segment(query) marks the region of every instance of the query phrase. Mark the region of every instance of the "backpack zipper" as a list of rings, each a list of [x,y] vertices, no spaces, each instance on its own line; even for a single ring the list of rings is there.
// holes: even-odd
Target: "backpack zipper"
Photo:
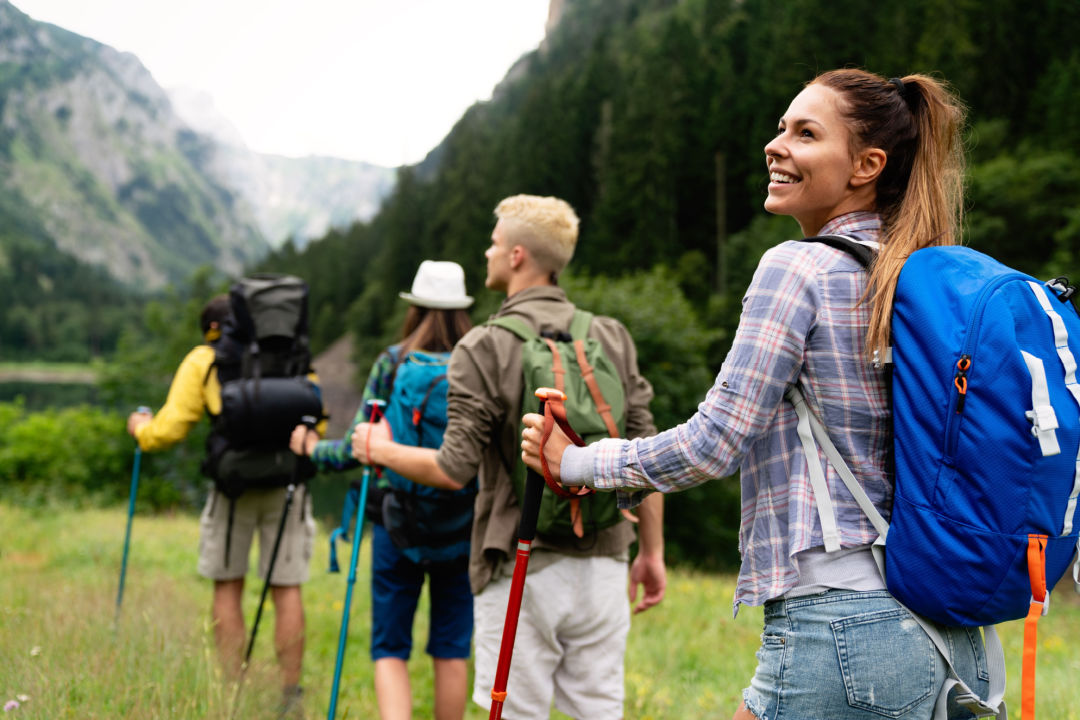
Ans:
[[[957,369],[954,378],[954,386],[958,392],[958,396],[955,411],[956,414],[962,414],[966,398],[968,384],[967,373],[971,366],[971,356],[968,354],[962,354],[956,365]]]
[[[952,386],[955,392],[949,391],[953,398],[949,403],[953,411],[948,414],[946,422],[946,434],[945,457],[950,460],[954,459],[964,409],[968,392],[968,377],[973,364],[976,341],[976,330],[980,325],[990,296],[1006,283],[1019,279],[1026,282],[1028,277],[1017,271],[1000,275],[984,286],[976,300],[965,333],[960,355],[956,363]]]

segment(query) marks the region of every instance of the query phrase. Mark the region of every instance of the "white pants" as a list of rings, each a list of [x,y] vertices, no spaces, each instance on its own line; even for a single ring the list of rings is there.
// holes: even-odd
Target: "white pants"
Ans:
[[[630,622],[627,562],[608,557],[577,558],[564,556],[547,566],[527,575],[502,716],[508,720],[548,720],[553,699],[557,709],[574,718],[593,720],[619,720],[623,717],[624,677],[623,663]],[[473,701],[489,709],[512,579],[505,577],[490,583],[474,600],[475,680]]]

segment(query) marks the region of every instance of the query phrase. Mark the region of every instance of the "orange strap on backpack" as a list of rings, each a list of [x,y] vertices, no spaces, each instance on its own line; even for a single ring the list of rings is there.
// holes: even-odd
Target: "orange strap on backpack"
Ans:
[[[1037,644],[1037,626],[1039,618],[1046,613],[1048,606],[1048,596],[1046,584],[1045,565],[1046,535],[1030,534],[1027,552],[1027,563],[1032,592],[1032,599],[1024,625],[1024,640],[1022,670],[1021,709],[1021,720],[1034,720],[1035,700],[1035,667]]]
[[[555,384],[555,389],[565,397],[565,377],[566,371],[562,364],[561,357],[556,344],[553,340],[547,337],[542,337],[544,341],[548,346],[552,355],[552,371]],[[536,393],[547,389],[539,388]]]
[[[596,379],[594,369],[588,361],[585,350],[584,341],[579,339],[573,342],[577,362],[582,374],[582,377],[611,438],[620,438],[620,433],[611,411],[611,405],[606,401]],[[552,370],[556,385],[555,389],[563,393],[565,402],[565,371],[557,345],[552,339],[544,338],[552,354]],[[583,527],[580,517],[580,500],[571,500],[571,514],[575,535],[583,538]],[[619,511],[625,520],[636,524],[640,519],[628,509],[623,508]],[[538,389],[537,396],[543,389]]]
[[[553,479],[545,454],[545,447],[556,422],[573,444],[580,447],[585,445],[584,441],[572,428],[567,420],[565,406],[566,394],[560,390],[549,388],[541,388],[536,391],[536,396],[545,398],[544,415],[544,424],[539,446],[539,452],[543,477],[546,484],[557,496],[570,499],[571,522],[574,534],[580,538],[584,536],[584,530],[579,498],[596,492],[591,488],[583,486],[568,489]]]
[[[592,366],[588,363],[584,347],[584,341],[577,340],[573,343],[578,364],[582,371],[582,377],[588,389],[611,437],[617,438],[620,434],[611,412],[611,406],[604,397],[595,376]]]

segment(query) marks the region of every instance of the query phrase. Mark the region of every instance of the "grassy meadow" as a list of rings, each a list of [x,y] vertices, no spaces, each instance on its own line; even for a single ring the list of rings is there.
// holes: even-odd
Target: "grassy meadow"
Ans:
[[[120,622],[113,623],[127,509],[32,511],[0,506],[0,704],[28,697],[3,717],[30,719],[229,718],[234,693],[220,678],[209,621],[210,585],[195,573],[198,521],[190,515],[136,516]],[[753,669],[761,619],[760,609],[746,608],[735,621],[730,616],[733,577],[671,570],[667,597],[660,606],[634,618],[626,665],[626,719],[729,718]],[[308,626],[304,671],[305,707],[309,719],[326,716],[345,591],[345,574],[327,574],[327,531],[319,529],[310,582],[303,588]],[[1080,601],[1063,586],[1039,631],[1038,716],[1058,720],[1080,720],[1074,679],[1080,674]],[[368,648],[370,558],[363,543],[338,709],[338,718],[368,719],[377,717]],[[274,718],[279,692],[273,653],[273,606],[268,600],[236,718]],[[422,600],[416,631],[420,649],[411,662],[416,718],[432,718],[431,669],[422,649],[426,630],[426,600]],[[1010,674],[1008,704],[1018,714],[1022,624],[1014,621],[1001,627]],[[244,612],[251,622],[262,582],[250,575]],[[485,719],[488,714],[470,703],[468,720]],[[341,545],[338,558],[347,566],[348,546]]]

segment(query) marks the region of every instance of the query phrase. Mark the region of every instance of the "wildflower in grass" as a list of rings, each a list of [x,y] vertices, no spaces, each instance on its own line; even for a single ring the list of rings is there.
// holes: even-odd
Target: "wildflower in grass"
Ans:
[[[26,703],[31,699],[29,695],[23,694],[17,694],[15,699],[22,703]]]
[[[5,703],[4,708],[4,712],[10,712],[19,708],[20,704],[17,700],[12,699]]]
[[[1051,635],[1044,641],[1043,646],[1047,651],[1053,654],[1064,654],[1068,649],[1068,645],[1062,636],[1058,635]]]
[[[42,648],[39,646],[35,646],[31,648],[30,653],[31,656],[38,656],[42,653]]]

